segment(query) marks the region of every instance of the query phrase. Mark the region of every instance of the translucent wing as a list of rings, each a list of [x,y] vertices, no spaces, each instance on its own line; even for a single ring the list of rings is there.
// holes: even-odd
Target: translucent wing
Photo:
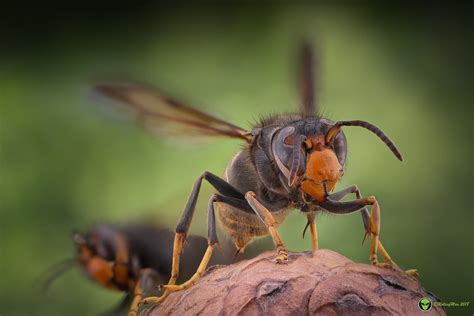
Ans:
[[[102,95],[106,96],[123,104],[130,115],[142,124],[146,128],[153,133],[158,135],[167,134],[183,134],[189,137],[198,135],[219,136],[224,136],[243,139],[249,141],[251,136],[247,131],[237,126],[191,107],[187,106],[160,93],[152,88],[141,84],[127,83],[101,83],[94,87],[95,91]]]

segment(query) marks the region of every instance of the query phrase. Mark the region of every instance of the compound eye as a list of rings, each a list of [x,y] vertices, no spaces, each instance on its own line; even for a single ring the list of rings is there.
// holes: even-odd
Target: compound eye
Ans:
[[[290,126],[284,128],[277,132],[272,142],[272,151],[274,156],[276,160],[280,166],[280,170],[283,166],[283,169],[289,169],[289,165],[291,160],[292,150],[295,140],[295,128]]]
[[[288,185],[291,186],[295,184],[297,180],[305,171],[305,149],[307,146],[311,146],[309,142],[305,143],[307,137],[295,133],[295,128],[291,126],[288,126],[277,132],[272,142],[272,152],[276,163],[279,169],[288,180]]]

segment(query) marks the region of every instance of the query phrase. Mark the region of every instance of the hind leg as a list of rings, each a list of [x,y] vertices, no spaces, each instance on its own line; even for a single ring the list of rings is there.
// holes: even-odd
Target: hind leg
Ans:
[[[145,304],[150,303],[158,303],[164,300],[172,291],[179,275],[179,269],[180,257],[185,240],[191,223],[201,186],[203,180],[207,180],[222,196],[218,195],[214,195],[209,202],[208,219],[210,225],[211,223],[215,234],[209,234],[209,246],[197,271],[202,274],[201,270],[205,269],[212,253],[212,248],[217,242],[217,236],[215,233],[215,218],[213,204],[218,198],[222,200],[225,196],[232,201],[241,201],[240,204],[246,204],[242,194],[224,180],[211,173],[206,171],[196,180],[181,217],[177,225],[173,251],[172,266],[171,276],[162,296],[158,297],[149,297],[144,299],[141,303]],[[197,279],[197,274],[196,276],[193,280]],[[211,225],[209,229],[211,233]]]

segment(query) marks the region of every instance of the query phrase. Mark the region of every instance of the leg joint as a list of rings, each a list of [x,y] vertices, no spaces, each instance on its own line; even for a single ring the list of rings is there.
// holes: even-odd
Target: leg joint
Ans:
[[[218,244],[218,240],[216,226],[214,204],[218,199],[219,195],[215,193],[216,194],[213,194],[209,200],[208,205],[208,242],[209,246],[214,246],[212,245]]]

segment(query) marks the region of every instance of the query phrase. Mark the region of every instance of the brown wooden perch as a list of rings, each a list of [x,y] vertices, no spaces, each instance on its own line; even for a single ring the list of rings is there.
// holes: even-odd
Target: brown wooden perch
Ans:
[[[435,301],[434,295],[423,289],[417,279],[401,271],[385,268],[380,268],[365,264],[355,263],[347,258],[331,250],[321,249],[313,256],[309,253],[289,253],[289,264],[278,264],[274,262],[275,252],[266,252],[253,259],[243,261],[227,266],[211,266],[200,281],[189,289],[171,294],[161,305],[146,307],[141,314],[153,316],[164,315],[303,315],[310,314],[337,315],[446,315],[442,308],[433,306],[430,312],[422,312],[418,306],[418,301],[425,296]]]

